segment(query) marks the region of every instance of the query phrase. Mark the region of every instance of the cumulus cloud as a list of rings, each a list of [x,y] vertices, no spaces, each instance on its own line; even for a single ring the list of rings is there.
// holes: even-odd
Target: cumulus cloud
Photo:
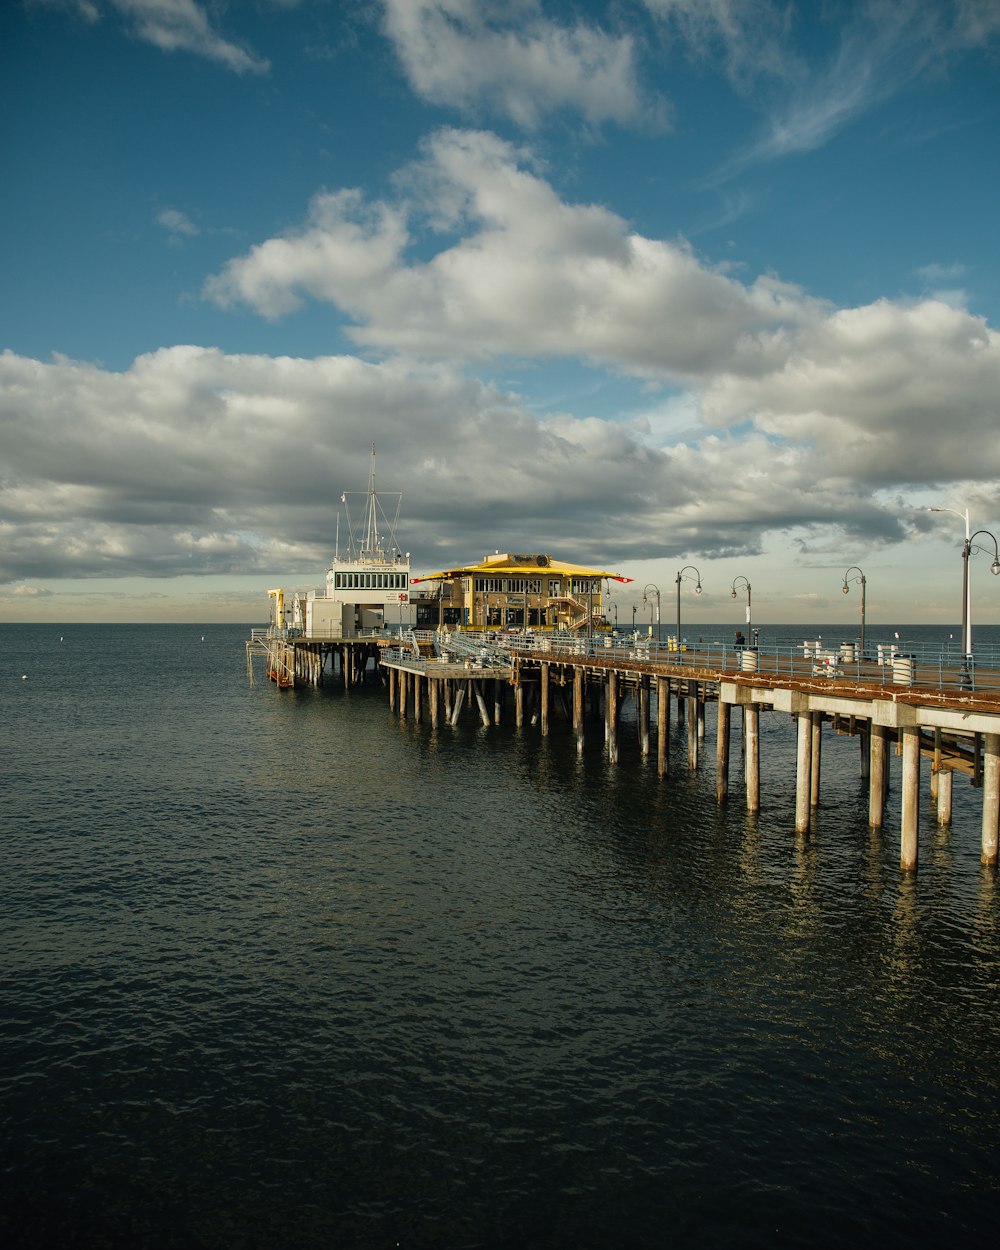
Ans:
[[[787,353],[781,363],[757,376],[720,372],[704,390],[704,409],[709,421],[738,421],[752,413],[758,429],[774,437],[810,443],[822,453],[827,472],[855,481],[862,477],[874,486],[996,476],[1000,471],[1000,454],[995,441],[996,395],[1000,393],[1000,336],[978,317],[934,299],[904,307],[883,299],[870,306],[833,312],[787,343]]]
[[[411,198],[368,205],[356,189],[316,196],[304,227],[263,243],[232,261],[205,286],[206,296],[224,305],[245,304],[272,318],[293,310],[304,295],[329,301],[356,319],[353,338],[366,347],[431,356],[473,359],[504,355],[581,357],[639,375],[692,379],[746,353],[745,368],[758,369],[764,341],[747,342],[747,336],[811,316],[812,303],[794,288],[766,276],[747,286],[699,260],[685,243],[646,238],[632,231],[624,220],[601,206],[567,204],[529,167],[524,155],[491,133],[441,130],[426,143],[424,159],[403,178]],[[409,260],[413,232],[436,228],[458,238],[425,261]]]
[[[381,485],[405,490],[401,540],[427,571],[498,547],[532,550],[540,540],[581,560],[612,566],[693,552],[707,558],[759,552],[771,532],[843,533],[875,546],[904,538],[912,510],[879,492],[889,482],[996,479],[1000,465],[988,439],[974,459],[942,449],[940,413],[905,374],[925,349],[947,368],[940,391],[961,381],[950,355],[970,329],[953,310],[924,305],[910,310],[878,308],[843,317],[835,327],[845,359],[855,343],[875,339],[858,364],[838,363],[836,356],[790,357],[784,367],[743,382],[759,410],[753,424],[727,429],[737,382],[728,374],[706,389],[704,403],[717,425],[660,443],[642,426],[563,412],[539,418],[510,393],[468,378],[450,365],[418,366],[395,360],[371,364],[346,355],[312,360],[229,355],[207,348],[175,347],[140,357],[123,373],[61,358],[47,364],[6,352],[0,359],[0,582],[37,583],[41,578],[240,573],[317,584],[332,551],[340,492],[364,488],[368,445],[377,443]],[[947,413],[957,448],[986,426],[985,406],[965,402]],[[994,384],[996,347],[982,326],[970,349],[981,354],[984,394]],[[887,418],[895,385],[915,412],[901,434]]]
[[[556,539],[580,526],[584,545],[604,542],[593,508],[620,508],[622,487],[646,480],[645,494],[656,506],[688,487],[672,480],[668,460],[602,422],[549,428],[525,412],[516,400],[446,369],[416,370],[397,363],[370,365],[349,357],[305,361],[229,355],[187,346],[140,357],[125,374],[67,360],[44,364],[8,353],[0,358],[0,423],[6,472],[0,492],[0,581],[34,577],[241,572],[279,573],[301,570],[315,581],[330,554],[339,493],[364,485],[368,440],[381,446],[382,482],[416,483],[406,507],[407,544],[430,555],[461,539],[451,558],[497,540],[492,504],[514,509],[521,543],[540,527]],[[477,466],[485,461],[494,466],[486,485]],[[601,458],[613,456],[619,467],[609,475]]]
[[[425,100],[462,109],[490,109],[531,130],[550,112],[562,109],[578,110],[590,123],[662,122],[663,109],[656,101],[644,99],[637,80],[635,39],[630,35],[613,35],[585,23],[564,24],[545,18],[538,0],[521,0],[486,3],[481,0],[384,0],[384,31],[394,46],[413,90]]]
[[[511,146],[492,135],[448,130],[434,136],[422,161],[405,180],[409,201],[368,205],[357,191],[317,196],[305,228],[262,244],[232,262],[207,287],[220,303],[246,303],[267,315],[281,315],[306,295],[329,301],[355,318],[354,338],[365,347],[457,361],[495,357],[582,358],[640,378],[682,385],[693,395],[709,425],[752,424],[769,436],[819,447],[849,475],[876,481],[928,481],[935,473],[956,474],[967,454],[958,441],[940,449],[941,421],[958,421],[973,438],[986,434],[1000,377],[1000,340],[983,321],[952,300],[933,298],[909,305],[884,300],[863,308],[835,308],[767,275],[745,283],[700,259],[685,243],[646,238],[604,207],[565,203]],[[433,218],[448,240],[430,259],[410,260],[412,238]],[[980,463],[996,467],[996,454],[985,448]]]
[[[87,21],[94,22],[106,14],[118,16],[135,37],[167,52],[184,51],[218,62],[236,73],[267,73],[270,67],[268,61],[238,43],[227,39],[215,29],[203,5],[193,0],[49,0],[56,4],[64,4],[78,11]]]

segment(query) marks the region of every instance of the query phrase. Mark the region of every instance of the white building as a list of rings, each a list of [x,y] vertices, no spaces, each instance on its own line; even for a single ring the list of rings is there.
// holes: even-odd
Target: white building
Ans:
[[[380,496],[375,490],[375,449],[372,445],[369,487],[352,517],[351,501],[362,497],[360,492],[346,492],[340,497],[345,509],[348,531],[346,549],[341,552],[338,517],[337,550],[326,573],[325,589],[286,593],[282,587],[268,592],[272,601],[271,626],[294,630],[309,638],[348,638],[377,629],[410,628],[416,621],[410,590],[410,556],[399,549],[395,532],[402,500],[401,492]],[[390,522],[381,500],[395,500],[394,516]]]

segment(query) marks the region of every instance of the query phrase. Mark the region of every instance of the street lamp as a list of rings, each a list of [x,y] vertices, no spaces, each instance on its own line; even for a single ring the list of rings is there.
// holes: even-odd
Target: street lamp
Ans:
[[[751,585],[748,579],[742,575],[738,575],[734,580],[732,584],[731,596],[733,599],[737,598],[737,582],[743,582],[746,592],[746,621],[749,635],[751,623]]]
[[[635,630],[635,620],[637,609],[637,605],[633,603],[632,608],[632,625],[633,633]]]
[[[933,507],[928,509],[933,512],[949,512],[963,518],[965,522],[965,543],[963,550],[964,571],[963,577],[962,618],[962,643],[963,655],[968,656],[971,652],[971,628],[970,593],[967,573],[968,569],[968,563],[967,554],[970,542],[970,525],[969,510],[960,511],[946,507]]]
[[[688,580],[696,581],[695,590],[699,595],[702,591],[700,573],[694,565],[688,565],[679,570],[676,575],[676,645],[679,657],[681,652],[681,582],[686,576]],[[689,571],[695,573],[694,577],[690,576]]]
[[[862,570],[857,566],[851,566],[845,572],[842,590],[845,595],[849,593],[849,581],[860,584],[861,590],[861,630],[860,637],[861,659],[865,654],[865,630],[866,608],[866,579]],[[855,572],[860,576],[849,578],[850,572]]]
[[[655,595],[656,640],[659,642],[660,630],[660,608],[661,598],[659,588],[654,584],[650,583],[645,586],[643,590],[643,603],[650,603],[648,592],[652,591]],[[652,608],[651,610],[651,622],[652,620]]]
[[[1000,551],[996,537],[989,530],[979,530],[966,539],[962,552],[963,562],[963,601],[966,606],[965,633],[966,645],[965,657],[968,662],[972,657],[972,634],[971,613],[968,607],[971,600],[971,595],[969,573],[969,559],[972,554],[985,550],[985,548],[973,545],[975,539],[982,534],[990,538],[994,547],[994,559],[991,565],[991,573],[995,575],[1000,574]]]

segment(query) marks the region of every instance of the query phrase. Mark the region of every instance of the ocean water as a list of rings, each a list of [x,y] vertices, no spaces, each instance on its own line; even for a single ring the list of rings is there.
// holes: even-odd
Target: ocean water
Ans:
[[[285,692],[246,680],[242,626],[0,626],[3,863],[2,1174],[0,1232],[9,1247],[337,1247],[832,1247],[994,1246],[1000,1205],[1000,891],[979,860],[979,792],[957,777],[952,831],[940,832],[924,803],[918,874],[900,877],[895,784],[884,833],[869,832],[856,741],[824,735],[822,804],[808,839],[793,834],[795,743],[788,717],[761,716],[762,812],[754,819],[740,809],[741,765],[735,744],[729,806],[714,805],[713,710],[700,769],[685,767],[685,728],[672,723],[670,776],[641,761],[626,705],[620,764],[608,766],[595,728],[582,761],[564,723],[542,741],[536,729],[481,728],[475,718],[437,732],[390,714],[383,688]]]

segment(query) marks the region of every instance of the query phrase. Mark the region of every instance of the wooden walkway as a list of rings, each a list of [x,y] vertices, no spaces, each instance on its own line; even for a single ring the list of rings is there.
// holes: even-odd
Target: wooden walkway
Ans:
[[[920,758],[930,760],[930,794],[939,826],[951,824],[953,774],[966,774],[982,792],[982,863],[996,867],[1000,816],[1000,689],[989,683],[982,689],[966,689],[962,664],[934,667],[934,681],[921,682],[921,665],[897,665],[894,678],[886,681],[885,665],[858,663],[855,672],[831,671],[807,655],[794,665],[779,657],[731,655],[721,666],[696,653],[645,659],[641,651],[604,653],[597,647],[572,655],[536,639],[527,650],[508,644],[506,666],[449,663],[387,651],[381,661],[388,674],[390,704],[402,715],[422,720],[425,703],[430,724],[456,723],[464,705],[478,708],[482,724],[499,723],[504,702],[502,685],[513,687],[516,727],[533,722],[547,736],[555,707],[572,726],[579,754],[583,752],[588,720],[601,717],[608,759],[618,761],[621,704],[633,698],[642,755],[652,755],[651,708],[655,708],[657,771],[667,773],[671,706],[687,725],[687,767],[699,768],[706,702],[718,703],[715,761],[717,802],[728,803],[732,709],[741,709],[746,810],[760,810],[760,712],[772,711],[792,715],[797,725],[795,831],[807,834],[819,802],[823,724],[859,740],[861,774],[868,782],[870,827],[883,827],[891,747],[902,757],[900,836],[900,866],[906,872],[917,868]]]
[[[671,717],[687,724],[686,767],[698,769],[703,751],[706,704],[717,703],[715,755],[717,803],[730,802],[730,753],[734,709],[739,709],[744,763],[744,799],[748,813],[760,811],[760,713],[790,714],[796,723],[795,830],[807,835],[819,803],[823,726],[858,739],[861,776],[868,781],[869,826],[884,826],[891,747],[901,756],[900,865],[905,872],[917,869],[921,758],[930,761],[930,798],[939,827],[951,825],[953,774],[966,775],[982,793],[982,864],[997,868],[1000,815],[1000,671],[973,669],[956,659],[909,656],[878,647],[879,657],[859,656],[846,646],[833,652],[804,644],[800,652],[715,649],[676,652],[639,645],[588,645],[582,640],[554,640],[543,635],[491,638],[433,634],[401,640],[380,635],[328,640],[273,635],[256,630],[246,648],[251,682],[254,656],[264,656],[266,675],[281,687],[324,685],[325,676],[338,677],[345,690],[374,676],[387,687],[390,705],[400,715],[432,726],[457,725],[463,713],[477,715],[484,728],[502,723],[512,694],[515,727],[538,726],[543,737],[559,717],[570,726],[582,755],[589,725],[601,724],[608,760],[618,763],[622,705],[633,699],[641,756],[656,758],[658,776],[668,773]]]

